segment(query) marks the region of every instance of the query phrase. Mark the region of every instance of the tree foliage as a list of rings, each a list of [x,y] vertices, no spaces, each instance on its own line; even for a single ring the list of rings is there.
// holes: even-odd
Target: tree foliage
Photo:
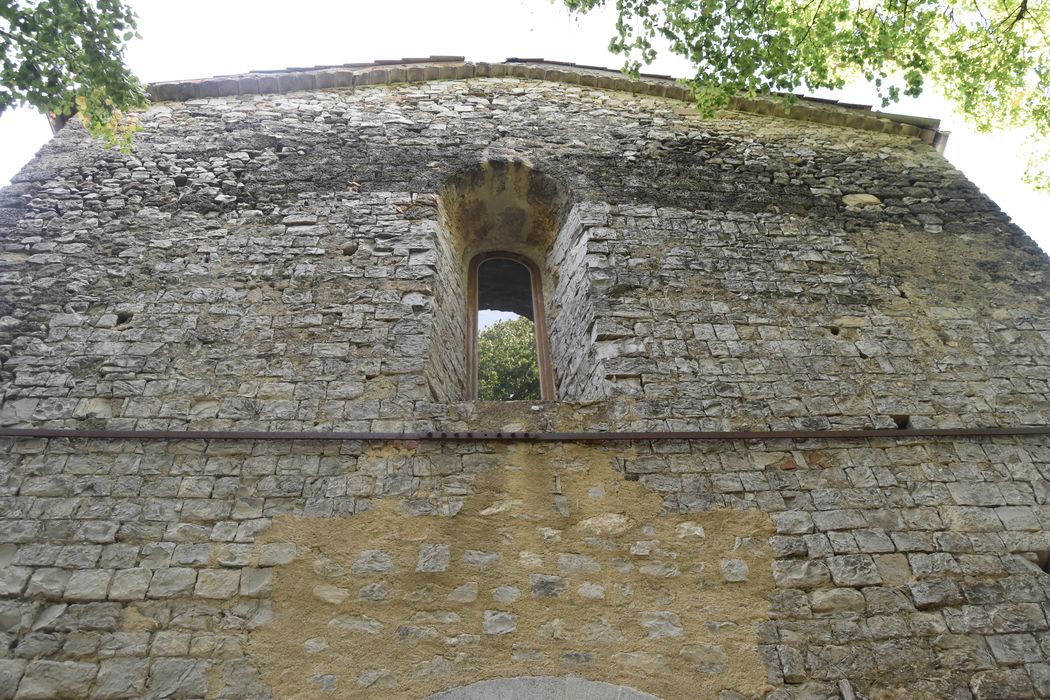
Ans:
[[[13,105],[29,105],[63,118],[78,112],[88,132],[112,145],[127,145],[136,126],[132,120],[125,119],[124,111],[145,106],[146,98],[144,88],[124,64],[123,55],[126,42],[136,36],[136,20],[132,11],[119,0],[0,0],[0,113]]]
[[[609,49],[625,56],[625,69],[633,75],[655,58],[657,38],[664,40],[672,52],[690,60],[697,70],[689,82],[701,112],[709,115],[735,94],[791,92],[801,89],[840,88],[849,80],[862,76],[875,85],[885,107],[903,95],[918,96],[931,80],[979,130],[1020,127],[1031,129],[1044,146],[1050,132],[1050,0],[615,0],[619,19]],[[563,0],[571,11],[584,12],[606,4],[606,0]]]
[[[479,333],[477,349],[478,365],[478,399],[483,400],[540,400],[540,389],[534,325],[529,319],[521,317],[516,319],[498,322]]]

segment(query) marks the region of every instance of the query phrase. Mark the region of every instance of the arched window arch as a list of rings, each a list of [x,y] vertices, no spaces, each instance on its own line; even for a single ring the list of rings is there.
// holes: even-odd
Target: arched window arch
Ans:
[[[486,310],[509,312],[530,320],[533,326],[540,400],[552,400],[556,398],[549,344],[540,270],[533,261],[522,255],[505,251],[490,251],[473,256],[468,268],[467,313],[467,336],[468,386],[469,398],[477,399],[479,395],[478,360],[479,311]]]

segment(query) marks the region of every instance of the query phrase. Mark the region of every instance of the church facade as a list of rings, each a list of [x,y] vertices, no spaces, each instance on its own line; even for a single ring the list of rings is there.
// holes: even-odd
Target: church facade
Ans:
[[[538,60],[492,64],[433,59],[286,71],[156,85],[130,154],[104,149],[73,123],[58,133],[0,198],[0,698],[778,698],[1050,698],[1050,260],[938,152],[946,138],[935,122],[824,102],[740,99],[710,120],[695,114],[686,91],[670,81]],[[539,347],[542,401],[477,402],[475,345],[479,293],[509,311],[529,302]],[[493,258],[521,265],[525,287],[511,290],[511,272],[478,282],[477,263]]]

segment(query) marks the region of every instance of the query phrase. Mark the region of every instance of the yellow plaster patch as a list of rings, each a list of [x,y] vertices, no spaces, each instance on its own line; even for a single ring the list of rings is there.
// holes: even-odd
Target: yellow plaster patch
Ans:
[[[489,678],[568,674],[637,688],[664,698],[717,698],[723,688],[758,697],[768,689],[765,668],[757,653],[756,624],[768,617],[766,595],[772,588],[769,516],[759,512],[719,511],[695,514],[661,514],[660,495],[612,470],[610,454],[592,446],[501,445],[498,465],[477,476],[473,491],[455,517],[406,517],[395,498],[381,499],[365,514],[336,518],[277,517],[259,542],[295,542],[300,556],[275,571],[273,623],[253,630],[247,646],[251,661],[279,698],[390,697],[422,698],[434,692]],[[417,572],[420,549],[432,545],[449,545],[446,571]],[[746,568],[747,581],[726,581]],[[365,456],[390,455],[388,447]]]

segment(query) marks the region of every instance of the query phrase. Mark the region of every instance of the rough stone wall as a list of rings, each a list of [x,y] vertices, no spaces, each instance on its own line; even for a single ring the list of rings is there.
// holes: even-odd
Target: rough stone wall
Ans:
[[[0,423],[5,426],[131,429],[343,430],[644,430],[1046,425],[1050,336],[1046,258],[956,171],[919,139],[735,112],[701,121],[680,102],[565,84],[491,78],[160,103],[145,114],[132,156],[103,151],[72,124],[0,196]],[[895,438],[710,443],[666,440],[586,445],[12,439],[0,440],[0,697],[417,697],[491,678],[575,675],[667,698],[827,698],[844,679],[866,697],[1050,698],[1050,578],[1033,562],[1050,551],[1050,442],[1045,438]],[[545,291],[560,403],[484,405],[463,402],[462,344],[463,253],[441,213],[441,195],[450,178],[490,160],[524,163],[571,195],[546,259]],[[880,204],[850,204],[863,192]]]
[[[560,398],[578,400],[593,400],[606,398],[609,394],[598,356],[600,334],[595,332],[594,283],[604,277],[601,271],[592,269],[588,258],[589,242],[588,210],[582,205],[578,205],[569,212],[562,234],[557,239],[548,258],[548,269],[556,272],[554,286],[549,281],[545,297],[557,301],[549,323],[549,331],[552,356],[557,359],[554,369]]]
[[[154,106],[133,157],[99,151],[74,129],[62,134],[4,195],[7,244],[4,377],[16,388],[1,409],[7,421],[72,421],[97,415],[125,426],[177,426],[189,420],[291,428],[328,423],[367,429],[377,421],[427,419],[426,401],[456,399],[456,363],[426,375],[434,335],[447,342],[456,325],[434,326],[438,307],[451,317],[458,286],[438,263],[451,266],[434,198],[451,177],[490,158],[519,158],[569,190],[582,220],[574,266],[557,270],[559,284],[582,278],[546,299],[553,326],[564,312],[577,335],[554,362],[571,384],[576,348],[595,347],[594,379],[579,378],[579,398],[635,396],[639,424],[679,419],[693,425],[892,427],[891,415],[910,415],[914,425],[977,425],[983,415],[1002,423],[1039,423],[1046,394],[1046,259],[956,171],[918,139],[738,113],[704,123],[674,101],[510,79],[484,79],[301,94],[218,98]],[[847,207],[841,195],[860,192],[882,198],[878,206]],[[582,295],[594,319],[573,309]]]

